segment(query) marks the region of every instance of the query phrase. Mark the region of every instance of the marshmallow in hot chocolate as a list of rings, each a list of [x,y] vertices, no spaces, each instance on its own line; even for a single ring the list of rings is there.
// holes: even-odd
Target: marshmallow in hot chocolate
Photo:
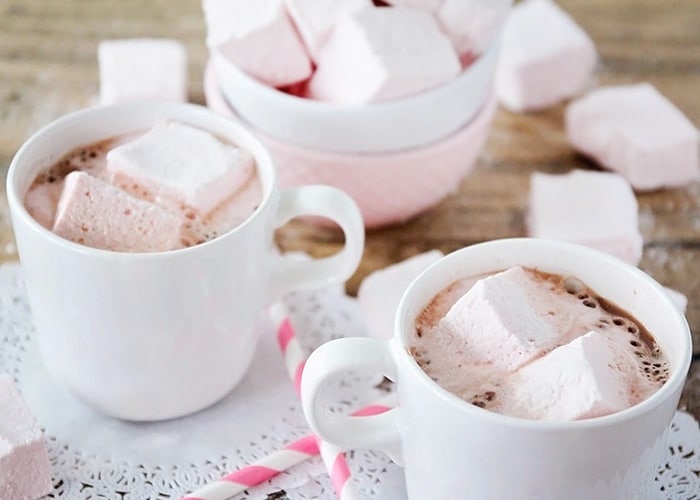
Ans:
[[[184,235],[182,231],[183,221],[179,216],[153,203],[131,196],[125,192],[97,178],[83,172],[76,171],[69,174],[65,179],[61,196],[58,202],[52,230],[58,235],[69,240],[92,247],[127,252],[148,252],[182,248]]]
[[[411,353],[426,374],[447,390],[476,405],[492,411],[520,418],[561,421],[598,417],[620,411],[646,399],[664,383],[669,369],[667,360],[649,332],[638,322],[575,278],[516,267],[493,275],[467,278],[455,282],[443,290],[429,303],[416,320],[415,333],[409,341]]]
[[[253,159],[250,153],[232,144],[222,142],[208,132],[178,122],[163,122],[148,130],[111,138],[76,149],[37,175],[25,197],[25,205],[30,214],[42,225],[62,237],[83,245],[106,250],[128,252],[149,252],[173,250],[204,242],[227,232],[245,221],[262,201],[262,188]]]
[[[223,143],[207,132],[185,124],[174,122],[160,123],[135,140],[116,147],[107,154],[107,169],[116,185],[127,188],[134,185],[147,192],[157,201],[163,198],[183,203],[195,209],[202,216],[207,215],[233,193],[240,189],[250,178],[254,170],[253,158],[249,152]]]

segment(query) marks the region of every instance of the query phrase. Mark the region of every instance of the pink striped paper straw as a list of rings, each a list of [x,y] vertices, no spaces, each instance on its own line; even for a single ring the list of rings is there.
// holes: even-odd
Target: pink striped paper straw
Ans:
[[[214,482],[209,484],[182,498],[182,500],[226,500],[270,479],[287,469],[302,462],[311,457],[319,454],[316,435],[310,434],[259,460],[249,465],[229,474]]]
[[[237,495],[274,477],[280,473],[320,453],[317,436],[310,434],[295,441],[263,458],[195,491],[184,497],[180,500],[225,500]],[[393,408],[396,396],[392,395],[352,413],[353,416],[369,416],[383,413]],[[334,477],[342,477],[346,474],[342,471],[336,473]],[[339,463],[337,467],[342,470],[343,464]]]
[[[300,394],[301,378],[306,360],[303,350],[297,338],[289,317],[287,307],[283,302],[279,301],[270,307],[270,316],[276,328],[278,344],[283,355],[288,373],[298,394]],[[322,459],[339,500],[360,500],[351,481],[351,473],[344,454],[340,449],[319,439],[318,444]]]

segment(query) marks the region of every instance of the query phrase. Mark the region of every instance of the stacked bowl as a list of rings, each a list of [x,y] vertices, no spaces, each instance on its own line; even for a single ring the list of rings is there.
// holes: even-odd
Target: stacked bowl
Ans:
[[[487,137],[496,105],[492,91],[498,48],[497,42],[464,67],[459,75],[441,84],[418,93],[390,100],[359,105],[340,104],[314,100],[274,88],[247,74],[215,47],[210,47],[210,58],[204,76],[205,96],[209,107],[242,123],[254,132],[268,148],[276,164],[282,185],[327,184],[340,188],[352,196],[359,206],[368,229],[403,221],[429,208],[457,189],[459,183],[473,167]]]

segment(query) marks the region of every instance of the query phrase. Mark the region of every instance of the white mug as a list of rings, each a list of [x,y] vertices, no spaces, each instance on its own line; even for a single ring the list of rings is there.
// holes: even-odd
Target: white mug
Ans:
[[[33,135],[16,154],[7,173],[7,193],[16,240],[42,357],[50,373],[72,393],[106,414],[130,420],[158,420],[190,414],[219,400],[241,380],[251,362],[257,342],[256,321],[264,307],[286,292],[344,281],[354,273],[363,253],[364,227],[357,205],[343,192],[325,185],[280,190],[274,165],[262,144],[241,126],[202,107],[189,104],[153,102],[86,109],[57,120]],[[250,217],[239,226],[213,240],[184,249],[151,253],[123,253],[90,248],[61,238],[40,225],[25,209],[22,201],[35,176],[75,148],[119,135],[145,130],[164,120],[177,120],[203,129],[252,152],[263,188],[262,202]],[[291,219],[303,215],[321,216],[335,221],[344,231],[345,245],[338,253],[327,258],[304,260],[277,254],[273,240],[274,230]]]
[[[666,433],[675,412],[691,361],[691,337],[687,321],[660,285],[642,271],[599,251],[567,243],[523,238],[499,240],[470,246],[448,255],[421,274],[404,293],[396,315],[394,337],[389,341],[366,338],[346,338],[324,344],[309,357],[302,378],[303,407],[312,430],[325,440],[344,449],[359,448],[382,449],[405,468],[407,492],[411,500],[437,499],[492,500],[623,500],[657,498],[660,492],[654,490],[655,473],[663,458]],[[617,413],[587,420],[559,422],[527,420],[491,412],[468,403],[442,388],[423,371],[408,352],[407,341],[416,317],[438,292],[460,278],[499,271],[518,265],[577,277],[602,296],[626,310],[647,327],[671,361],[669,380],[647,400]],[[397,383],[399,406],[383,415],[357,418],[325,413],[320,390],[329,378],[347,370],[378,370]]]

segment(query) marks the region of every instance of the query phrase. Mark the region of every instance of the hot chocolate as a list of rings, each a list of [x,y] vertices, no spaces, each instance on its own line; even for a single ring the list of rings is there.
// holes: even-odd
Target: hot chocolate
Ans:
[[[573,420],[596,417],[616,412],[641,402],[661,387],[668,378],[669,362],[649,331],[638,321],[575,278],[516,267],[497,274],[467,278],[455,282],[440,292],[424,309],[416,320],[414,332],[409,341],[411,354],[425,372],[444,388],[471,403],[492,411],[522,418],[549,420]]]
[[[253,158],[248,152],[226,143],[199,129],[174,122],[165,122],[148,131],[116,137],[75,149],[44,171],[39,173],[25,196],[24,203],[29,213],[43,226],[74,242],[106,250],[139,252],[172,250],[205,242],[229,231],[244,222],[262,201],[262,187]]]

